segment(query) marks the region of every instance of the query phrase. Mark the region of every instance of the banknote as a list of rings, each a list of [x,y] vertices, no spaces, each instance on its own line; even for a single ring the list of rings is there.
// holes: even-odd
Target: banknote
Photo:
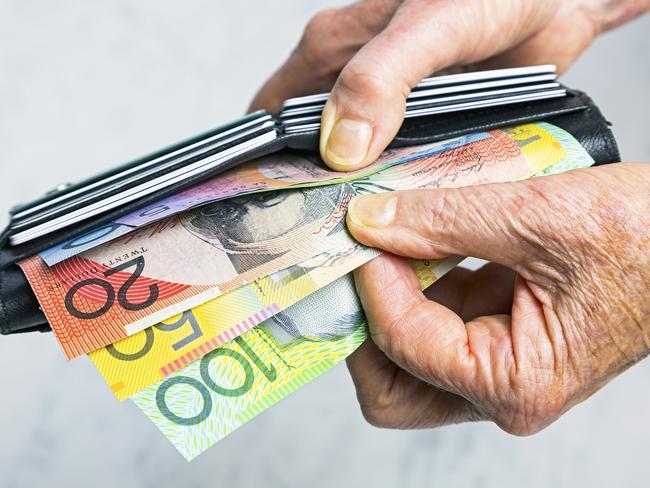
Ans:
[[[509,134],[505,131],[491,131],[488,138],[444,152],[402,164],[351,182],[312,188],[267,192],[236,197],[202,206],[100,246],[49,268],[36,256],[20,263],[67,357],[72,358],[110,344],[249,282],[333,249],[356,245],[345,229],[344,217],[348,202],[355,194],[413,188],[460,186],[525,178],[563,158],[565,149],[541,124],[528,124]]]
[[[320,189],[263,194],[263,198],[226,200],[220,208],[204,207],[195,212],[174,218],[164,226],[136,239],[116,240],[48,268],[37,255],[20,263],[66,356],[70,359],[116,342],[174,315],[190,309],[255,280],[304,261],[311,257],[358,246],[342,225],[344,206],[351,197],[351,192],[339,187],[323,187],[327,192]]]
[[[157,426],[187,460],[191,460],[234,430],[290,393],[332,367],[353,352],[367,336],[364,314],[356,294],[352,277],[348,274],[319,290],[301,302],[301,307],[293,306],[183,369],[132,397],[133,401]],[[420,272],[421,286],[426,287],[458,263],[458,257],[449,260],[422,262],[416,265]]]
[[[564,155],[560,160],[553,164],[539,169],[534,176],[543,176],[561,173],[572,170],[586,168],[592,166],[595,162],[591,156],[570,133],[551,124],[545,123],[538,124],[555,140],[553,144],[558,144],[563,147]],[[506,131],[517,140],[521,141],[520,144],[524,144],[528,137],[526,134],[520,135],[516,134],[521,128],[513,128]]]
[[[240,426],[323,372],[351,353],[366,337],[363,315],[349,274],[311,295],[220,349],[134,396],[133,400],[189,461]],[[536,177],[589,166],[594,162],[569,134],[559,131],[555,140],[563,140],[563,156],[552,166],[537,170]],[[456,257],[434,262],[413,261],[422,288],[427,287],[459,262],[463,258]],[[522,130],[517,137],[523,147],[534,142],[529,133]]]
[[[245,285],[115,343],[93,352],[89,356],[117,397],[122,401],[146,387],[159,381],[245,332],[260,323],[356,268],[379,254],[378,250],[358,246],[344,249],[339,253],[329,252]]]
[[[240,166],[226,173],[137,210],[113,221],[72,238],[40,253],[40,257],[50,266],[92,248],[139,228],[171,216],[194,207],[240,195],[264,191],[347,182],[375,173],[389,167],[451,150],[489,137],[488,133],[480,132],[429,144],[406,148],[390,149],[384,152],[375,163],[364,169],[346,173],[329,170],[316,154],[292,151],[287,151],[263,157]]]
[[[319,287],[368,260],[377,253],[365,248],[359,248],[349,255],[325,262],[318,258],[256,281],[252,285],[241,287],[160,324],[89,354],[91,358],[118,398],[125,399],[145,387],[156,382],[247,330],[261,320],[283,309],[311,293]],[[565,140],[561,146],[565,151],[565,161],[561,160],[535,175],[566,170],[568,163],[572,168],[591,165],[591,159],[585,151],[570,140]],[[531,134],[527,127],[510,130],[522,146],[529,146],[532,141],[549,142]],[[565,131],[556,131],[555,139],[567,138]],[[546,126],[547,133],[555,130],[554,126]]]

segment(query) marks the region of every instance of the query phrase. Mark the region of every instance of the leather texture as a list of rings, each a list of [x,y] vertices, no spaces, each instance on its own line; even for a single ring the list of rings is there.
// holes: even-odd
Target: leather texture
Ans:
[[[591,155],[598,165],[620,161],[620,156],[610,125],[590,98],[582,92],[570,90],[567,97],[528,103],[431,116],[406,120],[392,143],[391,147],[401,147],[432,142],[470,133],[534,121],[546,121],[565,129],[575,137]],[[111,220],[181,189],[181,187],[174,188],[149,196],[85,224],[67,229],[41,240],[15,247],[4,245],[0,252],[0,334],[10,334],[49,329],[46,320],[26,279],[15,262],[74,235]],[[280,136],[275,140],[251,152],[228,161],[211,175],[213,175],[256,157],[276,152],[287,147],[313,151],[318,149],[319,130],[297,134],[283,134],[280,126]],[[6,233],[0,236],[0,247],[6,239]],[[201,180],[196,178],[188,184],[196,184]]]
[[[50,329],[45,317],[24,275],[18,266],[14,265],[0,272],[0,333],[7,334],[35,331],[46,331]]]

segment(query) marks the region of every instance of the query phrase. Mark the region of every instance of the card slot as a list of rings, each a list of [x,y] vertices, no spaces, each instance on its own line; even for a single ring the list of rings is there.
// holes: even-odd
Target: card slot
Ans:
[[[535,94],[514,95],[500,98],[481,101],[475,101],[437,107],[426,108],[407,111],[404,118],[418,117],[428,115],[433,115],[441,113],[450,113],[458,111],[470,110],[476,108],[490,107],[509,104],[561,97],[566,96],[566,90],[559,89],[554,91]]]
[[[511,90],[504,91],[503,93],[491,94],[487,94],[479,96],[457,97],[448,97],[452,100],[433,99],[429,100],[421,100],[418,104],[407,105],[405,114],[417,113],[421,110],[440,107],[451,107],[456,105],[488,101],[492,100],[497,101],[512,96],[534,95],[544,99],[544,94],[548,94],[549,98],[556,95],[557,90],[563,90],[558,83],[554,87],[541,89]]]
[[[192,165],[181,168],[173,172],[160,177],[108,199],[100,201],[94,204],[18,233],[11,233],[9,238],[11,245],[19,245],[47,234],[100,214],[117,207],[121,206],[175,184],[179,184],[188,179],[209,171],[224,162],[269,143],[277,137],[277,133],[275,129],[231,148],[207,160],[201,160]]]
[[[481,99],[497,98],[511,94],[532,93],[541,93],[558,89],[561,85],[557,82],[538,84],[495,90],[490,90],[477,92],[458,94],[460,95],[438,96],[424,99],[408,100],[405,107],[407,111],[418,107],[433,106],[449,102],[483,100]]]
[[[405,112],[405,118],[409,118],[429,115],[433,115],[468,110],[475,108],[479,108],[494,107],[502,105],[523,102],[541,100],[565,96],[567,91],[563,88],[559,88],[554,90],[539,90],[517,95],[506,94],[500,97],[487,97],[469,100],[462,100],[455,103],[447,104],[443,105],[437,104],[420,108],[408,108]],[[313,116],[295,120],[285,123],[285,133],[290,134],[295,134],[307,132],[319,128],[320,122],[320,116]]]
[[[96,200],[89,205],[85,205],[77,206],[64,212],[60,212],[43,221],[36,222],[28,227],[12,225],[12,235],[16,235],[19,233],[27,233],[37,226],[42,227],[46,227],[50,225],[54,222],[59,222],[66,219],[70,215],[77,215],[86,211],[96,209],[106,202],[115,200],[119,198],[123,195],[131,194],[139,189],[146,188],[154,182],[164,181],[165,176],[169,178],[175,175],[182,175],[184,171],[189,171],[194,168],[199,168],[211,162],[215,157],[221,159],[230,155],[236,148],[248,143],[250,141],[246,140],[232,145],[222,151],[216,152],[198,159],[191,164],[182,166],[177,168],[173,171],[164,173],[153,179],[146,179],[138,185],[132,185],[123,191],[117,192],[107,196],[100,200]],[[269,133],[266,130],[262,135]],[[258,134],[253,140],[260,136]],[[274,128],[271,132],[275,133]]]
[[[555,88],[559,86],[558,81],[548,81],[544,83],[536,82],[527,83],[520,86],[507,87],[500,90],[489,90],[485,91],[485,86],[480,86],[472,87],[468,85],[462,94],[456,95],[450,95],[431,93],[426,96],[420,98],[433,98],[442,100],[452,100],[456,97],[473,97],[484,96],[484,93],[492,93],[496,94],[506,92],[504,91],[516,92],[528,90],[548,88],[549,89]],[[312,114],[317,114],[321,113],[324,106],[324,105],[316,105],[291,109],[284,112],[280,113],[280,119],[287,122],[295,117]],[[406,106],[412,106],[420,104],[429,103],[427,100],[422,100],[418,97],[408,96]],[[555,80],[554,76],[551,80]]]
[[[154,165],[161,165],[172,158],[181,158],[189,152],[196,152],[208,146],[221,141],[240,132],[245,131],[272,120],[271,114],[259,114],[253,119],[226,130],[220,130],[217,134],[212,131],[207,133],[206,138],[191,138],[188,144],[179,143],[170,151],[136,165],[132,165],[125,170],[120,172],[114,171],[107,177],[82,186],[77,189],[63,192],[57,196],[53,196],[42,202],[19,210],[13,214],[14,219],[21,220],[30,215],[55,205],[59,205],[70,199],[81,196],[94,189],[98,189],[107,185],[114,181]]]
[[[30,217],[22,219],[15,219],[12,228],[17,230],[36,225],[44,221],[74,210],[86,205],[100,198],[124,191],[140,183],[145,180],[157,177],[200,159],[209,156],[237,143],[242,140],[255,134],[264,129],[269,129],[275,125],[274,121],[268,120],[259,125],[238,133],[230,138],[218,140],[214,143],[197,150],[185,153],[181,156],[170,160],[163,165],[156,166],[146,171],[134,175],[128,178],[86,193],[74,199],[44,210]]]
[[[499,69],[477,72],[456,74],[430,77],[423,80],[412,90],[414,92],[425,90],[431,87],[450,85],[459,85],[490,80],[527,78],[547,74],[555,75],[556,71],[556,65],[541,65],[537,66]],[[330,93],[321,93],[301,97],[297,97],[286,100],[283,105],[283,110],[288,108],[312,104],[325,103]]]
[[[488,80],[495,79],[506,78],[511,79],[546,74],[556,74],[556,65],[541,65],[537,66],[499,69],[479,72],[463,73],[449,75],[437,77],[431,77],[424,80],[413,89],[415,90],[425,89],[429,87]]]
[[[534,85],[509,89],[488,91],[469,94],[456,95],[445,97],[433,97],[430,99],[411,101],[407,102],[406,107],[405,116],[414,116],[408,114],[427,114],[421,110],[431,107],[450,107],[460,104],[474,102],[481,102],[485,100],[494,100],[496,101],[515,93],[528,93],[540,95],[534,99],[544,98],[543,93],[550,93],[549,97],[557,96],[556,92],[560,84],[556,82],[542,85]],[[288,119],[284,121],[284,126],[288,132],[295,132],[294,126],[312,125],[320,120],[321,114],[320,113],[309,116]]]
[[[307,124],[296,127],[286,128],[285,131],[286,134],[297,134],[314,131],[320,129],[320,122],[317,123]]]
[[[524,85],[542,82],[555,81],[558,77],[554,74],[546,74],[542,75],[520,78],[513,78],[485,81],[458,86],[453,86],[428,89],[411,93],[408,99],[416,99],[462,92],[468,92],[478,90],[511,86],[516,85]]]

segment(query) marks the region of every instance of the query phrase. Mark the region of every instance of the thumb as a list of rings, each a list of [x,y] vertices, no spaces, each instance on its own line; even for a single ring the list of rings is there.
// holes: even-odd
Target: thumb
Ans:
[[[348,229],[357,240],[366,245],[383,249],[398,255],[423,259],[435,259],[450,255],[473,256],[502,264],[516,270],[539,251],[535,229],[543,210],[536,207],[542,199],[529,182],[491,184],[453,189],[413,190],[355,197],[349,204],[347,218]],[[528,218],[532,206],[539,217]]]
[[[435,2],[412,0],[402,4],[384,30],[361,48],[342,70],[323,111],[321,123],[320,151],[323,159],[331,168],[341,171],[353,170],[366,166],[375,160],[395,136],[403,120],[406,99],[411,90],[418,82],[431,73],[455,64],[483,59],[517,43],[538,30],[546,21],[552,9],[551,2],[540,2],[542,6],[536,6],[537,2],[508,2],[505,7],[499,0],[484,1],[481,8],[476,8],[476,2],[445,0]]]

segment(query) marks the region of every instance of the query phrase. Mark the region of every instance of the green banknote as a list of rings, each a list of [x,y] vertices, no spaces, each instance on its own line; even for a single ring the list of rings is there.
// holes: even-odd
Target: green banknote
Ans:
[[[366,338],[365,318],[356,294],[351,276],[347,274],[229,343],[134,396],[133,400],[186,458],[190,460],[243,424],[307,382],[319,375],[352,353]],[[553,166],[537,171],[536,177],[590,166],[594,161],[571,135],[548,124],[539,124],[553,134],[564,149],[564,154]],[[446,260],[426,262],[417,261],[413,263],[423,288],[429,285],[458,263],[463,258],[450,258]],[[528,145],[535,143],[536,134],[515,134],[516,128],[511,130],[522,150]]]
[[[133,400],[185,457],[190,460],[243,424],[307,382],[313,379],[351,354],[366,339],[365,317],[356,293],[352,275],[347,274],[222,347],[213,351],[173,375],[133,396]],[[463,258],[450,258],[438,261],[417,261],[412,264],[424,288],[456,265]]]

